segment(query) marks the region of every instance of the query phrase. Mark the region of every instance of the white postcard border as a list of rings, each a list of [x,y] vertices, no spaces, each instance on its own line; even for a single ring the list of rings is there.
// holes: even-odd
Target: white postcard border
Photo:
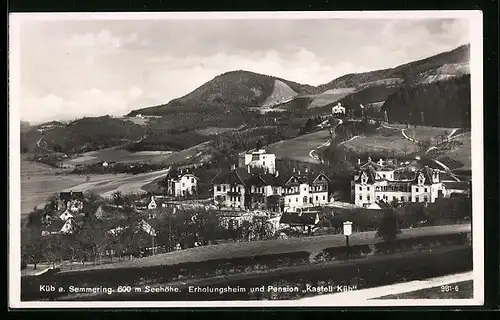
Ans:
[[[332,12],[226,12],[154,13],[21,13],[11,14],[9,18],[9,180],[9,222],[8,227],[9,263],[8,294],[10,308],[166,308],[221,307],[329,307],[422,306],[441,306],[480,305],[484,304],[484,245],[483,230],[484,226],[483,125],[483,92],[482,11],[384,11]],[[410,300],[376,300],[354,301],[333,301],[327,305],[319,305],[308,300],[242,301],[205,301],[123,302],[119,301],[105,302],[20,302],[21,275],[20,270],[20,174],[20,86],[15,80],[19,70],[19,22],[27,20],[87,20],[91,19],[108,20],[180,19],[184,20],[217,19],[422,19],[424,18],[460,18],[469,20],[471,53],[470,64],[471,76],[472,168],[473,215],[472,220],[474,292],[474,299]]]

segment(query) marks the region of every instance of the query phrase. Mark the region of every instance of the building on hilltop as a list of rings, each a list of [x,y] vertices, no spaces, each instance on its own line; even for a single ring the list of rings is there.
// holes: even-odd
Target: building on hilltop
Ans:
[[[441,198],[445,196],[445,187],[443,183],[440,179],[440,171],[437,169],[432,169],[427,166],[418,169],[409,162],[398,164],[393,161],[384,161],[372,162],[370,158],[365,164],[359,165],[353,176],[352,185],[352,190],[353,200],[356,205],[367,207],[374,203],[395,201],[400,202],[422,202],[433,203],[437,198]]]
[[[238,155],[238,167],[244,168],[248,166],[261,168],[268,172],[272,174],[275,173],[276,167],[276,163],[275,165],[276,159],[275,154],[269,153],[263,149],[255,149],[247,152],[243,152]]]
[[[332,115],[345,115],[346,109],[345,111],[345,107],[342,106],[340,102],[336,104],[338,105],[333,106],[332,109]]]

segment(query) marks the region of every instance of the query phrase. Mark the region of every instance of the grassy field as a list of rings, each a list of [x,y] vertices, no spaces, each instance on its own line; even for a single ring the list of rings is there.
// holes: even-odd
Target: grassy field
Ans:
[[[25,215],[32,211],[34,207],[44,203],[46,199],[53,195],[54,193],[62,191],[64,189],[70,189],[85,182],[86,176],[58,174],[59,170],[40,163],[25,161],[21,161],[21,216]],[[96,176],[92,176],[92,181],[97,182],[113,177],[113,175],[100,175]]]
[[[311,151],[316,149],[328,142],[330,139],[330,135],[327,129],[317,132],[300,136],[293,139],[277,142],[270,145],[266,148],[270,152],[275,153],[277,159],[291,159],[300,161],[317,163],[318,161],[309,156]]]
[[[342,235],[326,235],[324,236],[319,236],[272,240],[230,243],[205,246],[178,251],[122,262],[97,266],[97,268],[136,268],[148,266],[177,264],[181,263],[206,261],[212,259],[219,259],[283,253],[299,251],[318,252],[326,248],[345,245],[345,237]],[[440,235],[467,232],[471,230],[471,225],[448,225],[444,226],[438,226],[408,229],[404,229],[398,238],[411,238],[428,235]],[[353,233],[349,240],[352,245],[371,244],[382,241],[375,236],[375,231],[365,232]]]
[[[157,162],[163,160],[170,156],[171,151],[151,151],[131,152],[124,149],[113,148],[104,149],[85,153],[77,157],[66,160],[63,164],[68,166],[81,165],[87,165],[97,163],[101,161],[130,162],[148,162],[146,163]]]
[[[168,169],[141,174],[134,175],[126,174],[106,175],[109,177],[103,178],[99,175],[97,180],[93,179],[89,182],[85,182],[72,187],[71,190],[76,191],[87,191],[91,190],[104,197],[109,197],[115,192],[119,191],[125,194],[128,193],[143,193],[144,191],[141,187],[167,174],[168,173]],[[69,190],[61,190],[65,192]]]
[[[239,129],[240,128],[232,128],[214,127],[209,127],[207,128],[195,130],[195,133],[200,135],[204,135],[207,136],[220,134],[225,132],[232,131]]]
[[[441,142],[440,135],[446,134],[450,134],[452,132],[453,128],[432,127],[428,126],[415,126],[411,125],[407,128],[406,124],[388,124],[387,127],[389,127],[400,130],[404,129],[408,137],[413,138],[413,137],[418,141],[426,140],[430,140],[434,142]]]
[[[428,288],[406,293],[391,295],[384,296],[376,299],[440,299],[473,299],[473,282],[471,279],[470,281],[466,281],[448,284],[446,288],[440,286]]]
[[[319,107],[325,106],[325,105],[336,102],[337,101],[354,92],[355,92],[355,88],[342,88],[338,89],[334,89],[328,90],[323,93],[318,95],[312,102],[310,106],[310,108]]]
[[[382,128],[376,134],[357,137],[341,145],[345,148],[352,152],[360,154],[366,152],[370,152],[377,153],[381,152],[386,153],[391,153],[395,156],[404,156],[412,153],[418,151],[418,145],[415,143],[403,137],[400,131]]]
[[[469,132],[457,136],[456,138],[452,139],[452,143],[448,144],[448,146],[443,149],[438,151],[441,154],[437,159],[452,169],[471,170],[471,156],[472,154],[471,133]],[[448,158],[459,162],[458,167],[449,163]],[[459,165],[462,164],[462,166]]]
[[[120,191],[124,193],[137,192],[144,192],[141,187],[166,174],[166,170],[134,175],[127,174],[83,175],[78,175],[58,174],[58,170],[42,164],[33,162],[21,161],[21,216],[25,215],[32,211],[34,207],[42,204],[51,196],[55,193],[72,190],[75,191],[93,191],[104,196],[109,195],[116,191]],[[90,181],[86,182],[87,176],[90,176]]]

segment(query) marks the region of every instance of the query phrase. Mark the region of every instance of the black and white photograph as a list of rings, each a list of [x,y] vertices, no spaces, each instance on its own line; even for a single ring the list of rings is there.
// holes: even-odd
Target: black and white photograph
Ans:
[[[291,306],[414,306],[480,305],[484,304],[483,185],[482,15],[480,11],[341,12],[70,13],[10,14],[9,21],[9,268],[9,303],[12,308],[270,307]]]

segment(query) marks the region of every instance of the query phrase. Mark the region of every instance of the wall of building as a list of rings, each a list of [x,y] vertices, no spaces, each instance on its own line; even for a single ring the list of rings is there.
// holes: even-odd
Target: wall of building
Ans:
[[[229,207],[238,208],[243,209],[245,202],[245,189],[243,185],[230,186],[229,184],[220,184],[222,185],[214,184],[214,199],[217,199],[219,197],[224,197],[222,202],[222,206]],[[228,192],[236,192],[238,195],[229,195]],[[220,190],[217,188],[220,187]]]

